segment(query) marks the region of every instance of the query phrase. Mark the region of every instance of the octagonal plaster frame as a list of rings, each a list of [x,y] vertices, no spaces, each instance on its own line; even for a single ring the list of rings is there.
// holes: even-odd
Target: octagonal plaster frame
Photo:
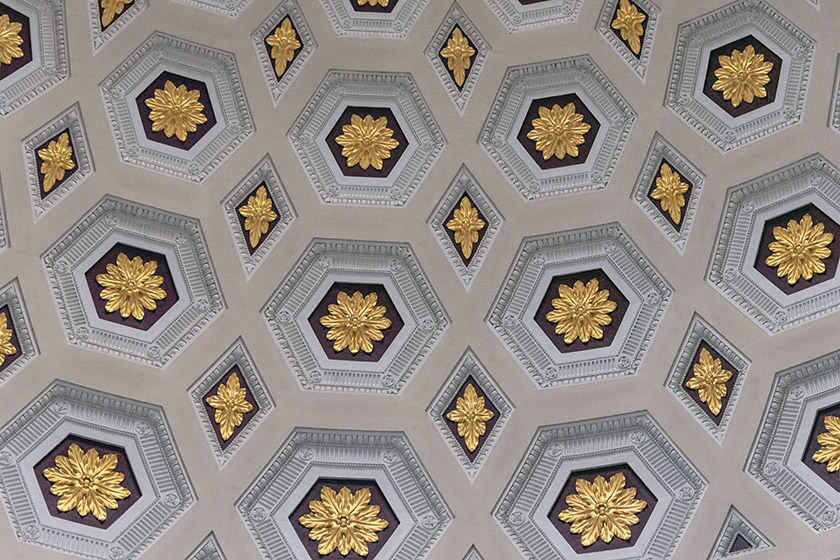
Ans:
[[[0,430],[0,496],[19,540],[83,557],[107,560],[137,558],[192,506],[197,499],[175,444],[162,407],[140,402],[61,381],[55,381]],[[140,498],[119,520],[105,530],[53,517],[49,514],[36,479],[34,467],[49,451],[70,434],[119,445],[125,449],[142,494]]]
[[[573,383],[587,382],[636,374],[673,293],[673,289],[644,256],[617,222],[572,231],[525,238],[485,321],[539,388],[555,387]],[[553,276],[601,268],[629,301],[629,307],[610,346],[567,353],[562,353],[550,343],[533,318]]]
[[[594,560],[639,560],[651,558],[666,560],[671,556],[709,483],[682,453],[647,411],[539,428],[510,482],[493,510],[494,517],[525,558],[531,560],[580,558],[547,517],[571,472],[626,463],[653,493],[658,501],[637,541],[632,547],[585,554]]]
[[[610,178],[637,115],[588,54],[546,62],[529,64],[508,68],[493,105],[482,128],[478,141],[502,172],[526,200],[583,192],[605,188]],[[568,93],[576,94],[598,121],[600,126],[586,161],[579,164],[544,170],[539,168],[531,155],[521,146],[517,136],[533,100]]]
[[[531,5],[524,5],[516,0],[486,0],[490,7],[510,32],[526,30],[548,25],[556,24],[571,23],[577,20],[581,8],[582,0],[551,0]]]
[[[321,0],[322,5],[337,35],[344,36],[375,37],[393,39],[405,39],[421,13],[427,4],[429,0],[411,0],[398,2],[391,13],[374,13],[357,11],[350,9],[348,0]]]
[[[206,243],[198,220],[107,195],[41,256],[69,343],[85,348],[163,368],[218,317],[226,306],[206,247]],[[179,300],[151,327],[145,331],[103,320],[98,317],[90,290],[85,281],[84,273],[117,242],[166,255]]]
[[[650,0],[633,0],[633,4],[643,9],[647,16],[645,29],[638,58],[616,34],[611,27],[617,7],[621,0],[604,0],[602,10],[596,25],[596,29],[622,59],[638,76],[644,82],[649,64],[659,16],[660,8]]]
[[[418,458],[405,434],[401,432],[384,432],[325,430],[296,428],[262,472],[236,502],[237,511],[266,560],[309,557],[289,520],[290,515],[319,478],[375,480],[400,522],[396,530],[379,553],[390,560],[423,560],[452,521],[453,515]]]

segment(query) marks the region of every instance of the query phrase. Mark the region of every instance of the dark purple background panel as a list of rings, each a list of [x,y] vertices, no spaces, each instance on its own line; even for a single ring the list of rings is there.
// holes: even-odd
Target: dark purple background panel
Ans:
[[[763,228],[759,248],[754,266],[760,273],[784,293],[791,294],[812,286],[829,280],[834,277],[840,257],[840,226],[813,204],[809,204],[790,212],[766,221]],[[772,254],[768,245],[776,240],[773,231],[774,227],[787,227],[789,220],[800,221],[805,214],[810,214],[814,224],[823,223],[825,227],[825,231],[833,234],[835,239],[827,246],[831,251],[831,255],[823,261],[827,270],[820,274],[814,274],[810,281],[800,277],[792,287],[787,281],[787,277],[778,277],[776,267],[769,267],[766,263],[766,259]]]
[[[364,6],[359,6],[359,0],[346,0],[350,3],[352,9],[358,12],[390,13],[394,10],[397,4],[401,0],[391,0],[388,2],[388,6],[382,6],[378,4],[373,6],[366,2]],[[414,0],[407,0],[412,1]]]
[[[102,26],[102,14],[105,10],[101,6],[101,0],[100,0],[99,5],[100,5],[99,14],[99,21],[101,32],[108,28],[112,26],[120,18],[126,13],[129,8],[133,4],[133,0],[126,0],[124,10],[120,13],[115,15],[111,22],[106,26]]]
[[[35,475],[46,503],[49,513],[54,517],[98,528],[106,529],[124,514],[141,496],[141,492],[135,478],[130,464],[123,448],[71,434],[34,466]],[[74,443],[80,447],[84,454],[93,447],[99,453],[100,459],[103,455],[112,454],[117,455],[117,464],[114,471],[122,473],[126,476],[120,485],[132,493],[127,498],[117,501],[118,509],[108,509],[105,521],[99,521],[91,512],[82,518],[76,509],[65,512],[60,512],[57,507],[60,497],[53,495],[50,491],[52,484],[44,475],[43,471],[47,468],[56,468],[55,460],[57,456],[61,455],[66,457],[70,446]]]
[[[188,150],[194,146],[216,123],[216,119],[206,84],[200,81],[164,71],[161,75],[142,91],[136,99],[136,102],[146,136],[149,140],[156,141],[172,147]],[[198,90],[200,95],[198,101],[204,105],[202,112],[207,119],[206,123],[198,124],[195,132],[188,133],[186,140],[182,142],[174,135],[168,138],[162,129],[156,132],[152,130],[153,122],[149,117],[151,110],[144,102],[148,99],[154,99],[157,88],[163,91],[166,81],[170,81],[176,86],[185,85],[188,91]]]
[[[333,479],[324,479],[318,480],[296,509],[290,515],[289,520],[312,560],[373,560],[394,532],[399,525],[399,521],[377,484],[375,480]],[[301,524],[299,520],[302,516],[310,513],[309,502],[314,501],[320,501],[321,490],[322,486],[328,486],[337,493],[345,486],[354,494],[363,488],[368,488],[371,493],[370,504],[379,506],[380,510],[378,517],[383,520],[388,522],[388,526],[377,533],[379,540],[368,544],[369,551],[367,556],[361,556],[351,550],[347,555],[343,556],[336,550],[326,555],[319,555],[318,550],[318,542],[308,538],[310,530]]]
[[[34,149],[36,158],[37,172],[40,196],[42,200],[54,192],[75,173],[78,171],[78,164],[75,147],[69,129],[64,129]],[[65,171],[64,177],[54,183],[49,192],[44,189],[44,174],[40,172],[43,161],[39,154],[40,150],[47,148],[50,142],[55,141],[64,133],[67,133],[71,150],[71,159],[74,165],[72,169]]]
[[[774,102],[781,72],[782,60],[772,51],[750,34],[743,38],[732,42],[713,50],[710,54],[704,85],[703,93],[712,100],[732,117],[737,117]],[[768,74],[770,81],[764,87],[767,95],[763,98],[756,97],[753,102],[749,103],[743,101],[737,108],[733,106],[730,100],[725,100],[722,91],[714,91],[711,86],[718,80],[714,73],[720,67],[719,56],[723,55],[730,56],[735,49],[743,52],[747,45],[753,45],[756,54],[764,54],[764,60],[773,63],[773,67]]]
[[[527,5],[540,3],[549,1],[551,0],[519,0],[519,3],[523,5]]]
[[[738,533],[730,546],[729,553],[739,552],[745,550],[753,548],[753,546],[739,533]]]
[[[458,90],[462,91],[464,86],[472,71],[475,60],[479,54],[478,49],[471,39],[467,34],[460,26],[456,24],[449,33],[441,48],[438,52],[438,56],[443,63],[444,67]],[[459,86],[455,80],[453,71],[449,69],[448,60],[439,53],[445,48],[455,29],[459,29],[470,46],[475,52],[470,58],[470,67],[465,72],[465,77],[464,84]]]
[[[564,485],[558,498],[549,513],[549,520],[577,553],[586,553],[620,549],[630,547],[636,543],[656,505],[657,501],[654,496],[627,464],[620,464],[581,471],[573,471]],[[626,541],[615,536],[609,544],[598,539],[588,547],[584,547],[581,542],[581,534],[574,534],[570,532],[571,524],[559,520],[559,514],[568,507],[566,497],[576,493],[575,482],[579,477],[592,483],[599,474],[608,481],[611,477],[620,472],[624,474],[627,488],[634,487],[637,491],[635,498],[647,502],[646,507],[637,516],[640,522],[629,527],[631,534],[630,540]]]
[[[609,25],[610,29],[637,59],[639,59],[643,50],[644,41],[646,37],[647,26],[649,18],[648,13],[639,5],[631,1],[631,5],[635,7],[639,13],[645,15],[645,19],[641,22],[642,30],[642,34],[639,38],[641,44],[640,51],[638,54],[632,51],[628,41],[624,40],[621,35],[621,31],[612,27],[612,23],[616,18],[621,4],[617,1],[616,7]]]
[[[341,171],[345,176],[376,178],[382,178],[387,177],[407,148],[409,143],[392,112],[389,108],[348,106],[344,111],[325,139],[326,143]],[[390,157],[383,160],[382,170],[377,170],[371,165],[366,169],[362,169],[361,165],[357,164],[351,167],[347,166],[347,158],[341,155],[344,148],[336,142],[336,137],[343,135],[343,126],[350,125],[353,113],[364,119],[366,115],[370,115],[374,120],[384,116],[387,120],[387,127],[393,131],[392,138],[399,143],[397,147],[390,151]]]
[[[404,324],[384,286],[377,284],[345,283],[334,283],[309,317],[308,321],[328,358],[342,360],[375,362],[380,359],[404,325]],[[380,341],[373,341],[373,351],[369,354],[361,350],[353,355],[347,347],[339,352],[334,351],[334,341],[327,340],[326,336],[329,329],[320,324],[320,318],[329,315],[328,305],[337,303],[337,295],[342,291],[352,298],[354,292],[359,291],[365,296],[372,292],[377,293],[377,306],[385,306],[386,310],[384,316],[391,321],[391,326],[381,331],[384,339]]]
[[[263,40],[263,45],[266,50],[266,52],[274,68],[274,60],[271,55],[272,46],[268,44],[267,39],[275,33],[277,29],[279,29],[285,19],[289,19],[291,26],[295,33],[297,39],[301,46],[294,51],[292,60],[287,62],[282,74],[278,77],[275,71],[274,76],[278,82],[279,82],[302,51],[305,46],[303,40],[298,31],[291,17],[288,16],[280,21]]]
[[[236,206],[235,211],[239,224],[241,230],[245,238],[245,242],[249,252],[252,256],[256,252],[266,239],[271,232],[281,220],[280,212],[276,206],[272,196],[264,182],[261,182],[255,189],[242,199],[242,201]],[[248,201],[251,196],[255,196],[260,187],[265,187],[267,196],[271,202],[271,210],[276,214],[277,218],[269,223],[267,232],[262,235],[256,247],[252,247],[250,241],[250,234],[245,228],[245,217],[240,214],[239,210],[248,204]]]
[[[608,277],[601,268],[566,275],[556,276],[551,281],[538,309],[534,319],[546,335],[561,352],[572,352],[609,346],[614,339],[623,318],[629,306],[629,302]],[[572,288],[577,280],[581,281],[585,285],[593,278],[598,280],[600,290],[609,290],[609,300],[616,302],[616,309],[607,315],[612,319],[610,325],[602,326],[603,338],[599,340],[592,338],[585,344],[578,338],[571,344],[565,344],[564,335],[559,335],[555,333],[556,324],[549,322],[546,318],[546,314],[553,310],[552,300],[560,297],[558,291],[559,285],[565,284]]]
[[[231,443],[233,443],[239,434],[247,425],[258,411],[260,407],[255,400],[245,379],[238,367],[233,367],[202,397],[202,401],[205,411],[208,416],[218,442],[224,451]],[[219,388],[222,384],[226,384],[232,373],[236,373],[239,380],[240,386],[246,389],[245,400],[253,406],[252,410],[243,414],[243,419],[241,424],[234,428],[232,435],[226,441],[222,438],[219,424],[215,422],[215,409],[207,403],[207,398],[217,394]]]
[[[675,230],[679,232],[685,220],[685,211],[688,206],[693,189],[693,184],[680,173],[674,165],[662,158],[657,167],[657,171],[649,187],[647,195],[648,199],[652,201],[655,207]],[[676,223],[671,217],[669,212],[663,211],[661,201],[652,197],[652,192],[657,188],[656,180],[660,175],[661,167],[664,162],[670,167],[672,171],[678,175],[681,181],[688,185],[688,189],[684,194],[685,205],[681,209],[680,223]]]
[[[487,226],[488,222],[486,218],[475,204],[472,198],[465,192],[457,198],[455,204],[450,211],[443,223],[443,227],[451,242],[456,249],[457,253],[463,262],[465,266],[469,266],[470,263],[475,256],[479,246],[483,239],[487,230]],[[461,248],[461,245],[455,242],[455,232],[446,227],[447,223],[454,218],[455,210],[460,208],[461,201],[465,196],[478,213],[478,218],[484,221],[485,225],[482,229],[478,231],[478,241],[474,243],[470,258],[465,258]]]
[[[0,15],[8,15],[10,22],[21,23],[22,27],[19,36],[23,41],[19,46],[24,55],[20,58],[13,58],[9,64],[0,64],[0,81],[32,61],[32,51],[30,21],[28,17],[6,5],[0,2]]]
[[[177,302],[179,298],[173,282],[171,273],[165,256],[158,253],[117,243],[86,272],[85,276],[97,314],[100,319],[142,330],[148,330]],[[163,282],[160,287],[166,292],[166,297],[160,300],[156,300],[157,308],[153,310],[146,310],[143,319],[139,321],[131,316],[123,318],[118,310],[109,313],[105,309],[107,302],[99,296],[103,289],[96,281],[97,274],[107,274],[107,264],[116,264],[117,256],[124,252],[130,261],[136,256],[140,256],[144,263],[153,260],[157,262],[156,275],[163,277]]]
[[[456,396],[450,403],[443,413],[443,417],[448,427],[463,450],[467,455],[470,461],[474,462],[499,418],[499,411],[493,403],[472,376],[468,376],[459,390]],[[458,424],[448,419],[447,416],[450,412],[456,410],[458,397],[464,397],[464,391],[469,384],[472,384],[476,391],[477,397],[484,397],[484,406],[493,413],[493,417],[484,424],[486,429],[484,435],[479,436],[478,445],[474,451],[471,451],[467,448],[464,437],[458,434]]]
[[[701,340],[686,374],[682,382],[683,388],[692,399],[707,415],[716,425],[719,425],[724,415],[726,408],[731,397],[732,391],[739,374],[736,368],[705,341]],[[721,409],[719,414],[715,416],[706,403],[701,402],[698,390],[688,388],[686,384],[694,375],[694,364],[698,364],[700,355],[702,349],[706,349],[714,359],[720,359],[722,368],[731,372],[732,376],[726,383],[726,395],[721,398]]]
[[[814,461],[813,456],[821,447],[818,441],[818,436],[827,432],[824,422],[825,416],[831,416],[840,417],[840,403],[820,410],[817,414],[802,461],[809,468],[836,491],[840,493],[840,471],[836,471],[832,473],[828,472],[827,467],[827,463],[818,463]]]
[[[12,354],[6,356],[0,368],[0,372],[4,371],[7,368],[17,359],[23,354],[17,334],[17,330],[12,317],[11,311],[8,305],[6,305],[0,308],[0,313],[5,313],[7,321],[7,327],[13,332],[9,341],[14,347],[16,351]]]
[[[541,169],[551,169],[584,163],[591,149],[600,127],[599,122],[576,94],[570,93],[551,97],[533,100],[525,117],[517,137],[518,140],[531,156]],[[543,157],[542,152],[536,149],[536,141],[527,138],[527,134],[534,128],[532,121],[539,118],[539,107],[545,107],[550,110],[556,103],[561,109],[569,103],[574,103],[575,111],[583,116],[583,121],[592,127],[583,136],[584,142],[577,146],[579,153],[577,157],[567,154],[560,160],[555,154],[546,161]]]

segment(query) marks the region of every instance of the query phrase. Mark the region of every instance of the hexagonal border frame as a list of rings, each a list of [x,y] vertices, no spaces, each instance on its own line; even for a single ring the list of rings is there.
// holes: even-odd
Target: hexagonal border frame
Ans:
[[[241,13],[251,2],[251,0],[173,0],[179,3],[187,5],[208,12],[226,16],[230,18],[237,18]]]
[[[88,0],[88,8],[93,48],[94,55],[100,51],[119,33],[132,21],[149,7],[149,0],[133,0],[131,4],[126,6],[122,13],[103,31],[101,27],[101,19],[100,6],[101,0]]]
[[[731,505],[723,524],[710,553],[707,560],[728,560],[754,552],[773,548],[774,544],[740,513],[735,506]],[[739,535],[750,543],[751,548],[738,552],[729,552]]]
[[[561,471],[591,468],[618,463],[628,463],[645,483],[658,488],[659,494],[651,488],[659,502],[637,542],[632,548],[622,549],[621,558],[638,560],[654,557],[661,560],[670,558],[709,483],[679,449],[647,410],[610,417],[539,427],[511,480],[491,513],[523,556],[531,560],[539,560],[549,556],[539,554],[550,550],[554,559],[579,558],[547,518],[536,520],[549,511],[559,493]],[[542,524],[548,524],[549,530],[543,530]],[[565,555],[560,551],[564,549],[572,553]]]
[[[569,231],[524,238],[518,250],[517,255],[485,319],[487,324],[530,377],[536,386],[541,389],[636,374],[673,293],[673,289],[641,252],[621,226],[616,222]],[[620,282],[627,287],[623,294],[632,300],[620,329],[625,329],[624,334],[618,333],[613,343],[604,348],[561,354],[538,339],[526,322],[533,322],[532,316],[526,316],[542,283],[559,273],[559,267],[570,268],[566,273],[600,267],[615,270],[614,276],[605,270],[613,282]],[[541,331],[538,336],[546,337]]]
[[[631,69],[636,73],[644,84],[646,75],[650,61],[660,8],[650,0],[631,0],[644,10],[647,16],[647,23],[638,59],[632,52],[611,29],[614,14],[620,0],[604,0],[602,10],[596,25],[596,29]]]
[[[131,560],[139,556],[179,519],[198,500],[180,456],[162,407],[56,380],[0,430],[0,495],[18,540],[89,558]],[[100,534],[79,523],[77,531],[59,529],[51,524],[61,521],[51,517],[41,524],[32,521],[38,518],[34,502],[28,493],[18,464],[21,454],[30,453],[50,437],[64,421],[75,422],[89,432],[99,434],[104,441],[116,436],[133,438],[146,460],[143,467],[152,479],[148,483],[154,488],[153,501],[140,515],[149,514],[168,518],[158,522],[149,530],[143,523],[131,523],[110,543],[90,535]],[[35,499],[44,500],[40,493]]]
[[[190,553],[186,560],[227,560],[212,530],[210,533],[194,551]]]
[[[539,6],[533,7],[524,6],[512,0],[487,0],[488,5],[510,32],[526,30],[554,24],[574,23],[577,19],[581,8],[582,0],[556,0],[551,6],[543,7]]]
[[[40,352],[23,298],[19,279],[15,278],[0,289],[0,308],[8,305],[14,331],[17,336],[20,347],[21,355],[7,367],[0,372],[0,386],[6,382],[33,359],[38,356]]]
[[[322,5],[337,35],[342,36],[376,37],[392,39],[405,39],[421,13],[426,7],[428,0],[410,0],[399,5],[389,14],[368,14],[348,9],[346,0],[321,0]],[[412,4],[414,7],[405,7]]]
[[[404,243],[338,240],[314,238],[261,310],[261,314],[302,389],[399,394],[443,335],[451,322],[409,245]],[[409,329],[402,344],[394,346],[378,362],[360,362],[322,359],[318,353],[323,353],[308,324],[301,329],[297,316],[323,285],[332,281],[347,281],[351,276],[354,281],[392,283],[400,293],[391,292],[392,298],[401,300],[405,313],[400,312]],[[402,357],[407,353],[414,354],[408,359]],[[321,362],[327,363],[329,368],[322,367]]]
[[[294,557],[294,549],[283,535],[293,528],[280,528],[274,520],[281,508],[295,508],[303,496],[295,496],[306,483],[303,476],[318,477],[320,472],[333,472],[343,478],[371,478],[373,471],[378,472],[390,482],[382,490],[391,508],[405,510],[398,530],[404,530],[402,539],[389,539],[387,545],[393,549],[388,556],[389,560],[423,560],[451,522],[454,516],[403,432],[390,432],[330,430],[295,428],[283,445],[235,504],[240,516],[263,556],[270,560]]]
[[[679,26],[668,87],[664,105],[721,152],[727,152],[799,123],[802,119],[815,41],[797,27],[785,19],[768,4],[760,0],[739,0]],[[756,30],[773,41],[780,49],[789,44],[787,55],[791,60],[786,80],[776,99],[779,107],[774,110],[752,112],[736,118],[731,117],[721,109],[712,110],[695,98],[694,94],[698,81],[704,79],[700,74],[706,66],[701,60],[703,45],[744,28]]]
[[[545,62],[527,64],[507,68],[493,105],[480,132],[478,141],[500,170],[526,200],[531,200],[606,188],[637,115],[588,54]],[[601,114],[598,118],[601,127],[594,141],[601,143],[599,149],[591,151],[585,163],[548,170],[535,171],[536,163],[529,157],[526,161],[514,145],[520,143],[514,138],[522,125],[520,114],[530,95],[534,92],[543,97],[554,94],[559,90],[578,93],[589,110]],[[589,91],[599,94],[597,101]]]
[[[155,31],[100,83],[100,87],[119,154],[123,162],[195,182],[201,183],[226,160],[255,130],[234,55],[228,52],[191,42]],[[180,150],[141,138],[133,118],[137,110],[133,99],[127,99],[126,95],[166,64],[174,64],[190,73],[214,78],[204,80],[208,88],[213,90],[220,100],[214,108],[218,131],[207,135],[189,150]]]
[[[68,341],[72,344],[125,359],[134,360],[155,367],[164,368],[223,312],[226,305],[211,262],[205,239],[198,220],[112,196],[106,195],[59,239],[43,253],[41,257]],[[91,251],[115,235],[128,235],[134,239],[164,243],[176,248],[181,266],[171,263],[173,269],[177,269],[188,289],[181,297],[187,298],[183,311],[155,336],[151,338],[129,327],[131,334],[111,328],[103,329],[90,324],[88,308],[74,277],[74,264],[82,263]],[[76,244],[83,244],[80,251]]]
[[[840,224],[840,171],[819,153],[813,155],[728,189],[723,212],[706,278],[707,282],[769,334],[775,334],[840,310],[840,274],[831,280],[793,294],[785,294],[762,277],[757,278],[758,272],[744,272],[753,268],[752,260],[763,223],[756,224],[757,215],[767,213],[782,214],[817,198],[832,207],[823,210],[835,213],[835,219]]]

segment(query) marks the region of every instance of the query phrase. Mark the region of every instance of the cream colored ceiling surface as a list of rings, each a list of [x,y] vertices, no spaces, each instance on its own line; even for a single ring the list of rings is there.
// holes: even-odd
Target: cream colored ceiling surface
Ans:
[[[830,560],[837,556],[840,477],[814,453],[832,451],[828,426],[840,400],[840,361],[829,354],[837,349],[840,198],[840,122],[837,87],[839,6],[828,0],[640,1],[630,3],[645,14],[638,51],[609,26],[626,1],[397,0],[394,11],[354,11],[351,0],[123,1],[112,25],[100,26],[100,6],[80,0],[0,0],[0,13],[30,22],[19,29],[25,48],[0,66],[0,160],[5,248],[0,257],[0,306],[13,332],[0,374],[1,557],[45,560],[71,557],[169,559],[319,558],[318,542],[300,520],[325,485],[348,490],[380,507],[365,545],[339,546],[324,558],[477,559],[688,559],[736,557]],[[118,457],[123,486],[135,490],[99,517],[78,508],[61,513],[44,474],[70,442]],[[561,514],[575,481],[619,473],[645,503],[617,533],[589,544]],[[120,252],[156,264],[164,292],[141,316],[107,309],[95,276],[115,267]],[[354,291],[377,294],[371,336],[342,350],[319,319]],[[167,79],[198,93],[203,116],[194,130],[153,130],[145,100],[165,95]],[[595,278],[608,294],[599,328],[575,340],[550,312]],[[833,236],[811,235],[813,266],[799,279],[769,265],[770,243],[806,223],[805,214]],[[562,158],[534,146],[533,121],[559,115],[571,103],[584,124]],[[759,88],[738,103],[708,73],[749,46],[764,59],[752,61]],[[353,163],[340,148],[367,113],[394,133],[379,161]],[[734,372],[718,414],[687,379],[705,353]],[[207,400],[235,372],[248,393],[243,426],[219,426]],[[257,247],[238,210],[262,191],[271,201],[275,217]],[[446,226],[465,196],[482,219],[472,256]],[[472,451],[451,410],[470,401],[470,385],[485,399],[477,420],[488,429]],[[457,25],[476,52],[460,86],[441,55]],[[278,79],[267,38],[289,17],[300,44]],[[688,186],[678,220],[650,192],[668,176],[661,162]],[[47,186],[45,161],[67,132],[75,165]]]

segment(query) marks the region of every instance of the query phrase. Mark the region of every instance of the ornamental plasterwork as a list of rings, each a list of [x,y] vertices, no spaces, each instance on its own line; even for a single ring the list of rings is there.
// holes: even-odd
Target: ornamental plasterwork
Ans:
[[[483,126],[478,141],[516,189],[528,200],[605,188],[637,115],[588,55],[575,57],[508,68],[495,102]],[[523,127],[530,130],[528,138],[535,140],[532,128],[536,115],[534,108],[566,110],[571,100],[576,118],[588,114],[583,122],[587,127],[572,151],[576,159],[563,162],[560,153],[550,159],[546,153],[530,153],[523,143]],[[548,167],[541,166],[539,161],[560,158],[559,162],[550,162]]]
[[[91,154],[79,104],[77,103],[67,109],[58,116],[23,140],[23,152],[27,179],[34,218],[36,222],[48,211],[67,196],[91,175],[95,169]],[[50,141],[58,139],[63,134],[67,134],[69,145],[72,149],[72,168],[67,170],[58,181],[47,190],[42,169],[45,162],[39,153]]]
[[[815,41],[761,0],[741,0],[715,11],[680,25],[665,105],[718,149],[725,152],[739,147],[794,125],[801,121]],[[768,85],[775,93],[775,100],[750,110],[745,104],[743,113],[734,116],[704,92],[710,66],[721,70],[718,56],[713,56],[713,51],[749,37],[758,40],[777,59],[774,64],[780,64],[779,73]],[[742,53],[745,46],[739,49],[727,48],[724,55],[731,56],[735,49]]]
[[[227,560],[213,532],[211,532],[193,552],[188,556],[186,560]]]
[[[396,394],[400,392],[448,327],[450,321],[408,244],[314,239],[263,308],[262,313],[280,348],[302,388],[310,390],[353,391]],[[404,325],[397,331],[396,325],[386,328],[397,332],[388,343],[372,342],[375,351],[384,350],[368,359],[368,353],[361,351],[342,358],[332,353],[334,341],[326,339],[326,325],[322,334],[312,327],[327,313],[318,311],[333,288],[343,284],[368,286],[360,296],[378,293],[377,304],[396,314]],[[352,297],[357,289],[353,289],[345,295]]]
[[[649,491],[655,502],[643,526],[630,546],[621,549],[623,558],[655,558],[665,560],[671,557],[708,484],[705,478],[686,458],[648,413],[644,411],[586,421],[542,427],[538,430],[517,470],[493,511],[494,516],[525,558],[535,560],[551,557],[561,560],[580,557],[579,553],[557,528],[552,519],[558,496],[576,472],[589,471],[616,465],[625,465]]]
[[[236,504],[239,514],[263,556],[269,560],[312,557],[292,523],[299,522],[295,514],[301,501],[324,479],[340,479],[345,484],[376,484],[384,499],[383,505],[392,510],[398,525],[375,557],[397,560],[423,560],[452,521],[453,516],[420,462],[406,436],[401,432],[383,432],[324,430],[296,428],[267,466],[239,499]]]
[[[773,548],[774,544],[740,513],[733,505],[729,510],[713,547],[707,560],[729,560],[750,553]]]
[[[267,17],[252,35],[252,38],[261,67],[275,106],[317,47],[317,41],[312,33],[301,9],[296,0],[285,0]],[[271,51],[266,41],[287,18],[293,30],[300,45],[293,53],[293,59],[285,65],[280,75],[278,76],[276,65],[271,55]]]
[[[9,337],[5,344],[6,349],[2,353],[3,360],[0,364],[0,386],[24,367],[40,353],[29,319],[28,313],[24,304],[18,279],[14,279],[0,289],[0,315],[5,316],[5,332],[3,338]]]
[[[519,0],[487,0],[488,4],[507,28],[511,32],[531,29],[547,25],[569,23],[576,22],[581,8],[582,0],[554,0],[547,2],[526,3]]]
[[[201,424],[220,469],[224,467],[229,460],[248,439],[253,432],[270,412],[275,408],[275,404],[262,378],[256,368],[243,340],[239,338],[191,387],[188,391]],[[240,430],[236,430],[224,447],[214,426],[214,418],[205,405],[207,395],[220,383],[228,381],[233,370],[241,380],[239,385],[243,386],[256,404],[256,412],[248,415]]]
[[[504,217],[484,192],[468,168],[464,165],[460,169],[427,222],[441,248],[468,292],[494,241],[503,222]],[[479,217],[484,223],[477,243],[472,245],[470,256],[465,260],[463,250],[449,235],[447,225],[453,210],[459,207],[465,196],[479,213]]]
[[[195,503],[196,497],[176,447],[162,407],[133,400],[56,380],[0,431],[0,493],[16,535],[20,541],[83,557],[107,560],[137,558]],[[53,449],[69,438],[98,442],[121,449],[136,485],[135,501],[112,524],[101,527],[82,522],[76,511],[65,519],[52,512],[39,484],[41,473],[36,470]],[[126,473],[126,467],[118,462],[117,470]]]
[[[226,308],[208,253],[204,237],[198,220],[146,206],[107,195],[41,256],[68,340],[72,344],[127,359],[136,360],[155,367],[164,367],[174,358]],[[108,314],[97,308],[103,287],[88,280],[100,262],[119,246],[130,252],[152,253],[160,256],[155,261],[155,275],[161,276],[169,287],[166,296],[155,302],[160,309],[144,308],[144,315],[154,315],[154,323],[146,325],[118,319],[119,311]],[[153,261],[141,258],[144,263]]]
[[[410,73],[358,72],[330,70],[290,130],[288,136],[314,188],[324,203],[397,206],[405,206],[447,143]],[[399,129],[405,137],[406,146],[391,154],[388,160],[394,166],[383,176],[361,176],[349,174],[339,163],[331,151],[331,131],[349,107],[361,107],[359,118],[367,116],[364,109],[385,110],[392,114],[395,122],[386,119],[389,130]]]
[[[671,297],[673,290],[639,250],[620,225],[614,223],[561,233],[525,238],[494,303],[485,320],[538,387],[544,388],[636,374]],[[560,341],[554,344],[548,334],[537,320],[544,297],[555,278],[585,273],[598,270],[614,285],[627,301],[622,318],[615,317],[614,338],[598,346],[582,347],[575,351],[561,351],[557,345],[562,343],[565,335],[559,336]],[[614,318],[611,313],[609,317],[611,324]]]
[[[250,4],[251,0],[175,0],[181,3],[213,13],[223,15],[232,18],[238,17],[243,10]]]
[[[840,493],[828,482],[838,475],[828,471],[826,464],[814,463],[811,458],[818,446],[815,442],[819,435],[826,431],[819,420],[826,409],[835,408],[840,401],[840,355],[835,352],[777,373],[757,436],[744,470],[815,532],[822,532],[840,526]]]
[[[337,35],[345,35],[363,37],[377,37],[393,39],[405,39],[412,27],[427,4],[428,0],[392,0],[394,4],[393,9],[380,12],[373,12],[355,8],[357,6],[368,3],[357,0],[320,0],[322,5],[334,28]],[[383,4],[378,2],[370,2],[375,5]]]
[[[121,160],[125,162],[196,182],[202,182],[237,149],[254,131],[254,125],[241,85],[236,61],[233,54],[155,32],[131,55],[100,84]],[[200,133],[186,133],[187,144],[178,144],[171,132],[167,131],[168,142],[152,133],[146,101],[161,96],[155,91],[165,91],[165,84],[154,87],[165,76],[177,88],[184,87],[189,95],[200,90],[201,116],[197,122],[203,126]],[[197,86],[185,87],[186,81]]]
[[[665,385],[711,436],[721,443],[731,420],[751,362],[704,319],[695,313],[692,319],[679,351],[666,381]],[[728,363],[724,370],[733,369],[734,381],[727,386],[724,396],[724,404],[718,414],[713,414],[707,403],[699,402],[692,397],[699,392],[686,386],[686,379],[693,376],[695,366],[699,361],[695,358],[707,346]]]
[[[222,202],[223,210],[247,278],[250,278],[282,237],[296,218],[297,214],[282,183],[278,172],[270,156],[266,155],[257,164],[227,196]],[[267,195],[276,211],[268,232],[261,236],[255,248],[251,243],[250,236],[244,228],[239,210],[243,203],[249,200],[260,187],[264,187]]]
[[[598,31],[617,53],[638,76],[644,82],[649,63],[660,10],[658,6],[649,0],[605,0],[596,27]],[[617,10],[622,9],[622,2],[627,2],[633,15],[637,15],[634,21],[638,20],[638,14],[645,18],[636,25],[641,26],[641,34],[638,28],[631,32],[626,29],[622,35],[621,20],[617,24]],[[638,43],[638,50],[634,50],[633,36]],[[626,41],[623,36],[629,37]]]
[[[94,54],[99,52],[110,40],[124,29],[138,16],[147,9],[149,4],[149,0],[88,0],[88,9]]]
[[[0,81],[0,116],[6,116],[60,83],[69,76],[66,32],[65,3],[46,0],[4,0],[4,4],[29,21],[25,21],[18,16],[10,19],[9,23],[29,26],[29,40],[18,44],[21,56],[11,60],[27,61]]]
[[[471,482],[475,479],[491,451],[514,409],[513,405],[503,391],[487,372],[485,366],[480,362],[471,349],[468,348],[428,408],[427,411],[438,430]],[[488,401],[496,411],[492,419],[494,423],[480,443],[475,457],[470,457],[462,445],[463,438],[452,432],[446,417],[447,411],[461,392],[468,380],[474,382],[484,395],[484,399]]]
[[[453,3],[426,49],[426,54],[441,82],[461,114],[466,104],[473,92],[480,72],[483,67],[491,47],[457,2]],[[448,62],[442,57],[441,52],[449,44],[453,31],[457,27],[474,51],[474,55],[469,58],[470,64],[462,84],[458,84],[449,69]]]
[[[834,312],[840,307],[840,281],[832,273],[818,274],[820,282],[787,293],[770,279],[777,277],[777,270],[772,268],[772,274],[762,274],[758,266],[758,252],[766,249],[763,237],[767,222],[800,209],[815,208],[833,222],[840,222],[840,172],[820,154],[816,154],[729,189],[724,206],[724,211],[707,277],[707,281],[767,332],[774,334]],[[828,245],[832,250],[837,243]],[[807,281],[799,279],[800,284]]]
[[[469,550],[463,560],[484,560],[480,553],[478,551],[475,546],[471,546]]]
[[[840,135],[840,56],[838,56],[835,74],[835,81],[829,118],[829,128]]]

